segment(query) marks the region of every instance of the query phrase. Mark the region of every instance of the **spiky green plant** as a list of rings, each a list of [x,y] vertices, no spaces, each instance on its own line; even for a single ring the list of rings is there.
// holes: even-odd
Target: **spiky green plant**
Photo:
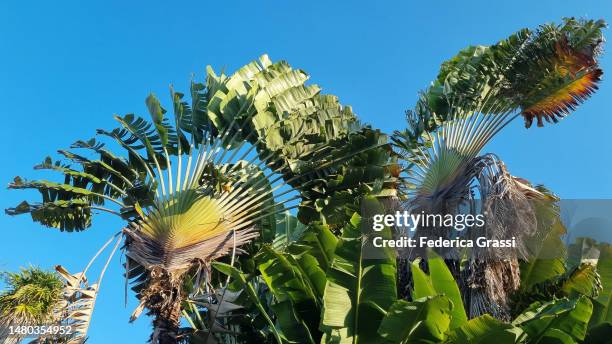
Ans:
[[[23,337],[16,332],[18,326],[39,326],[53,324],[56,319],[56,312],[63,300],[62,294],[63,288],[63,283],[57,274],[32,266],[27,268],[23,268],[18,272],[7,272],[3,273],[5,288],[0,294],[0,338],[3,343],[19,343]]]

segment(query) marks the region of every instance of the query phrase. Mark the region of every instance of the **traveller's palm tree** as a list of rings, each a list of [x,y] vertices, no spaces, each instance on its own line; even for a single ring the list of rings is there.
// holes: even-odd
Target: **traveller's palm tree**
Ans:
[[[548,229],[556,221],[553,208],[542,216],[532,200],[554,200],[544,190],[534,187],[524,179],[511,176],[502,161],[492,154],[480,155],[482,150],[492,137],[518,116],[524,117],[527,128],[537,119],[538,126],[543,126],[543,120],[555,122],[568,114],[595,90],[602,72],[597,63],[597,59],[603,39],[601,30],[606,24],[602,21],[580,21],[566,18],[562,25],[544,25],[534,32],[525,29],[494,45],[469,47],[442,65],[439,75],[430,88],[421,96],[415,112],[408,112],[409,129],[395,134],[395,142],[405,163],[406,181],[402,187],[408,199],[404,206],[418,212],[454,214],[464,212],[488,214],[483,234],[492,239],[523,238],[542,233],[542,228]],[[515,251],[474,250],[470,263],[465,270],[464,287],[470,315],[474,316],[489,312],[501,318],[508,318],[508,293],[517,289],[520,282],[518,259],[527,257],[528,247],[521,247]],[[450,236],[448,229],[433,228],[435,235]],[[458,257],[456,250],[448,250],[446,258],[456,261]],[[458,278],[459,270],[456,264],[452,269]],[[423,230],[416,235],[426,235]],[[476,231],[468,234],[477,236]]]
[[[146,100],[150,121],[131,114],[115,117],[120,126],[110,131],[99,129],[97,135],[111,140],[109,145],[97,139],[76,142],[69,150],[58,151],[70,163],[54,162],[49,158],[34,168],[58,171],[65,176],[63,184],[43,180],[29,181],[17,176],[9,187],[15,189],[37,189],[42,195],[42,203],[24,202],[6,212],[12,215],[29,213],[34,221],[65,231],[79,231],[90,227],[93,214],[106,212],[127,221],[122,231],[125,238],[126,276],[134,280],[140,303],[133,315],[134,319],[146,308],[155,318],[151,342],[170,343],[180,339],[179,328],[182,301],[187,298],[184,286],[187,276],[196,276],[195,284],[211,287],[211,262],[228,254],[241,253],[240,246],[256,238],[262,226],[274,226],[274,214],[297,206],[301,197],[297,191],[310,189],[318,182],[316,178],[326,174],[338,163],[355,153],[338,150],[328,144],[360,129],[350,108],[341,106],[334,96],[321,95],[319,87],[303,85],[308,77],[303,71],[291,69],[285,62],[273,63],[264,55],[260,60],[246,65],[231,76],[217,75],[209,67],[205,84],[191,83],[191,104],[184,100],[184,95],[171,90],[174,117],[169,119],[156,96],[150,95]],[[123,149],[125,156],[116,155],[108,147]],[[77,154],[73,149],[81,149],[91,154]]]

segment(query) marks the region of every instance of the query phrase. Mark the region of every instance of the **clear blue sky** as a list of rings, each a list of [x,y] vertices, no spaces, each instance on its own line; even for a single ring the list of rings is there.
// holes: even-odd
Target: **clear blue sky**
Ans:
[[[612,5],[603,1],[541,1],[527,0],[495,5],[490,1],[437,2],[421,1],[300,1],[260,1],[259,5],[245,1],[185,2],[153,1],[140,2],[106,1],[85,5],[83,1],[62,2],[2,1],[0,11],[0,102],[4,126],[0,137],[3,160],[0,178],[6,184],[16,175],[37,176],[31,167],[59,148],[65,148],[74,141],[91,137],[96,128],[113,128],[112,114],[145,113],[144,99],[150,91],[165,96],[170,82],[179,90],[187,90],[191,72],[202,78],[206,64],[231,71],[267,52],[273,60],[284,59],[310,73],[312,82],[321,85],[325,92],[338,95],[344,104],[352,105],[363,121],[388,132],[403,127],[403,111],[414,104],[417,91],[423,88],[435,77],[440,63],[468,44],[490,44],[523,27],[531,27],[567,16],[582,16],[612,20]],[[495,138],[487,150],[498,153],[514,174],[545,185],[564,198],[612,198],[612,143],[609,132],[612,124],[608,102],[612,99],[612,85],[605,74],[600,91],[569,118],[554,126],[525,130],[520,120]],[[109,236],[120,229],[120,223],[104,219],[95,222],[94,227],[83,233],[66,234],[34,224],[27,216],[12,218],[1,214],[0,269],[14,270],[27,262],[48,268],[59,262],[74,271],[82,268],[86,261]],[[144,342],[149,335],[149,319],[144,315],[134,324],[127,324],[128,317],[135,305],[133,295],[127,308],[123,308],[122,281],[119,259],[115,259],[104,283],[92,324],[89,343]],[[0,208],[16,205],[27,193],[2,189]],[[604,55],[602,63],[605,73],[612,73],[612,55]]]

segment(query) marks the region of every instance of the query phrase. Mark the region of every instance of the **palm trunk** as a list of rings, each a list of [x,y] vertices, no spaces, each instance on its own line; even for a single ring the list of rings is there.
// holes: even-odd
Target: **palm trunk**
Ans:
[[[410,300],[410,291],[412,287],[410,272],[410,262],[409,251],[406,249],[399,249],[398,247],[396,261],[397,279],[396,281],[398,297],[402,299]],[[382,204],[385,210],[385,214],[393,214],[397,211],[403,211],[399,198],[395,196],[390,196],[388,197],[380,197],[379,200]],[[398,228],[392,228],[392,234],[394,240],[398,239],[405,235],[405,233],[400,233]]]
[[[520,271],[519,264],[517,259],[508,259],[504,260],[485,261],[481,260],[471,260],[463,273],[464,280],[461,284],[464,301],[469,318],[473,318],[487,313],[500,320],[505,321],[510,321],[512,317],[510,306],[510,295],[518,289],[520,285]]]
[[[173,344],[178,343],[178,336],[180,320],[180,303],[181,302],[177,303],[178,307],[173,307],[172,312],[169,316],[158,314],[155,318],[153,322],[154,332],[151,337],[151,343],[168,344]]]
[[[181,304],[183,300],[182,284],[183,284],[184,273],[173,273],[169,272],[159,265],[151,269],[149,278],[151,278],[147,286],[142,292],[142,297],[149,312],[149,314],[155,317],[153,323],[154,332],[151,334],[150,342],[154,344],[173,344],[178,343],[180,338],[179,333],[181,310]]]

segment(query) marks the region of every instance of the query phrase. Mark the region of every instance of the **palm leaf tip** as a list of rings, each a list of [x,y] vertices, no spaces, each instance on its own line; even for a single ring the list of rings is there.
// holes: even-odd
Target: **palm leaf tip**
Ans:
[[[543,50],[548,52],[543,56],[536,55],[536,60],[541,59],[537,63],[546,71],[539,82],[534,85],[532,90],[527,94],[526,99],[521,106],[522,110],[521,114],[524,118],[528,129],[536,118],[538,127],[543,127],[543,120],[555,123],[576,109],[577,106],[587,100],[597,89],[603,73],[598,64],[597,58],[604,40],[600,30],[605,27],[605,23],[595,23],[591,31],[594,37],[580,30],[574,32],[568,28],[575,22],[569,18],[561,29],[561,36],[555,42],[552,48]],[[590,27],[591,22],[582,22],[583,29]]]
[[[85,229],[91,226],[91,209],[88,201],[80,199],[74,199],[72,200],[59,200],[42,203],[35,203],[31,204],[26,201],[23,201],[15,207],[5,209],[5,213],[12,216],[30,213],[33,220],[46,226],[68,231],[81,230]]]
[[[602,69],[595,68],[590,70],[580,72],[574,76],[565,77],[556,91],[543,96],[523,110],[521,114],[524,117],[526,129],[530,127],[535,119],[537,119],[537,127],[543,127],[543,121],[557,123],[559,118],[560,120],[576,109],[577,106],[587,100],[598,88],[598,84],[601,80],[603,73]]]

